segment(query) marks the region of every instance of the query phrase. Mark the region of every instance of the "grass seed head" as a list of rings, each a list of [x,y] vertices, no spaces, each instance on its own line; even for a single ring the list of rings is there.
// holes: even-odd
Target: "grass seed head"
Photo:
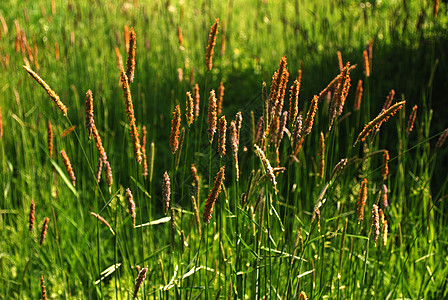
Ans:
[[[367,198],[367,179],[364,179],[361,184],[357,205],[357,211],[358,225],[363,220],[364,216],[364,208]]]
[[[213,212],[213,208],[221,190],[222,185],[225,178],[225,166],[222,166],[216,175],[213,187],[211,190],[205,205],[202,217],[202,221],[205,223],[209,223],[210,220]]]
[[[194,100],[190,92],[187,92],[186,95],[186,115],[187,125],[190,127],[194,120]]]
[[[200,108],[200,100],[199,85],[196,83],[193,88],[193,92],[194,106],[194,113],[197,118],[199,116]]]
[[[98,184],[100,182],[102,169],[103,163],[103,159],[102,161],[101,156],[98,160],[97,168],[96,169],[96,173],[95,177]]]
[[[47,216],[44,221],[44,223],[42,227],[40,239],[40,245],[42,246],[43,243],[45,239],[48,227],[49,219]]]
[[[92,128],[94,124],[94,119],[93,100],[93,94],[91,90],[89,89],[86,93],[86,100],[85,104],[86,116],[86,126],[89,134],[89,138],[92,133]]]
[[[165,213],[166,215],[170,206],[171,188],[170,178],[168,173],[166,170],[163,176],[162,192]]]
[[[172,125],[171,129],[170,144],[170,148],[173,154],[176,152],[179,146],[179,139],[181,120],[181,114],[180,105],[176,105],[176,106],[173,112]]]
[[[209,142],[212,143],[213,141],[214,134],[216,130],[217,122],[217,100],[215,96],[215,91],[211,89],[210,93],[208,109],[208,130]]]
[[[355,96],[355,100],[353,110],[355,111],[359,111],[360,109],[363,93],[363,83],[361,79],[358,82]]]
[[[108,185],[109,188],[109,192],[111,192],[111,189],[113,181],[112,173],[110,165],[111,164],[107,161],[103,161],[104,165],[106,174],[106,181]]]
[[[76,180],[73,169],[71,165],[71,163],[65,151],[66,150],[61,150],[60,153],[62,157],[66,170],[73,185],[74,186],[75,186]]]
[[[46,295],[46,290],[45,281],[42,274],[40,275],[41,289],[41,294],[42,300],[46,300],[48,299]]]
[[[136,39],[136,35],[133,27],[132,26],[129,35],[129,47],[127,63],[126,68],[126,74],[130,84],[134,81],[135,61]]]
[[[363,53],[364,70],[364,72],[366,77],[370,77],[370,69],[369,58],[367,50],[364,50]]]
[[[142,149],[141,147],[142,155],[142,159],[143,163],[142,168],[142,175],[146,178],[148,175],[149,170],[148,169],[147,157],[146,142],[147,131],[145,125],[143,125],[142,128]]]
[[[380,233],[380,226],[379,217],[378,206],[374,204],[373,203],[372,210],[372,234],[374,239],[375,245],[375,247]]]
[[[211,71],[213,67],[213,60],[214,48],[216,44],[216,40],[218,32],[219,22],[219,18],[216,18],[215,23],[211,26],[206,53],[205,64],[207,68],[208,71]]]
[[[143,284],[146,278],[146,274],[148,270],[149,269],[145,267],[141,269],[136,280],[135,286],[134,289],[133,298],[135,299],[137,296],[139,290]]]
[[[217,116],[220,116],[222,113],[222,106],[223,102],[224,92],[225,89],[222,80],[218,89],[217,110]]]
[[[136,209],[135,204],[131,190],[128,187],[126,190],[126,198],[128,206],[128,211],[131,217],[133,224],[134,227],[135,225],[135,220],[136,216],[135,207]]]
[[[49,157],[52,158],[53,156],[53,132],[52,125],[50,121],[51,120],[48,120],[47,125],[47,144],[49,153]]]
[[[35,204],[33,199],[32,198],[30,207],[29,222],[29,231],[31,232],[33,230],[35,218]]]
[[[384,183],[382,187],[382,192],[381,197],[383,208],[386,208],[388,205],[388,189],[386,185]]]
[[[406,131],[406,132],[408,136],[413,129],[416,118],[417,112],[417,105],[414,105],[412,109],[412,111],[409,118]]]
[[[383,154],[383,160],[382,171],[382,175],[383,181],[386,181],[389,173],[389,168],[388,163],[390,158],[389,157],[389,151],[387,150],[385,150]]]
[[[226,152],[226,136],[227,122],[225,118],[225,116],[222,116],[219,121],[218,140],[218,151],[221,158],[225,156]]]

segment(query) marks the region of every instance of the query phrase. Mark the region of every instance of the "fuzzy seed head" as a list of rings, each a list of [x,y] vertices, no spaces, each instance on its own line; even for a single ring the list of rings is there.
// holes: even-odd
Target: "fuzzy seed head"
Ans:
[[[129,81],[129,83],[132,83],[134,79],[135,63],[135,59],[136,41],[136,37],[135,32],[133,27],[132,26],[129,35],[129,44],[128,57],[126,69],[126,75]]]
[[[49,156],[51,159],[53,156],[53,132],[52,125],[50,121],[51,120],[48,120],[47,127],[47,142],[48,146]]]
[[[148,270],[149,269],[145,267],[141,269],[136,280],[136,283],[134,289],[133,297],[136,298],[139,290],[143,284],[146,278],[146,274]]]
[[[225,156],[226,152],[226,136],[227,122],[225,118],[225,116],[222,116],[219,121],[218,141],[218,151],[221,158]]]
[[[187,92],[186,95],[187,96],[186,103],[186,118],[188,126],[190,127],[194,120],[194,101],[192,97],[190,92]]]
[[[386,181],[388,176],[389,170],[388,164],[389,160],[389,151],[385,150],[383,156],[382,174],[383,181]]]
[[[41,247],[45,239],[48,227],[49,219],[47,216],[44,221],[44,223],[42,227],[40,241],[40,242]]]
[[[65,151],[66,150],[61,150],[60,153],[62,157],[64,164],[66,168],[66,170],[73,185],[74,186],[75,186],[76,180],[76,176],[75,178],[74,172],[69,159]]]
[[[357,212],[358,224],[359,222],[360,224],[364,217],[364,207],[366,202],[367,196],[367,179],[364,179],[361,184],[360,193],[359,191],[359,196],[357,204]]]
[[[165,172],[163,176],[163,183],[162,188],[163,200],[165,212],[165,214],[167,213],[170,206],[170,201],[171,189],[170,178],[168,174],[168,172]]]
[[[135,203],[133,199],[133,196],[130,189],[128,187],[126,190],[126,198],[128,206],[128,211],[130,215],[134,226],[135,226],[135,220],[136,216],[135,207]]]
[[[216,40],[218,32],[219,22],[219,17],[211,27],[206,52],[205,64],[207,68],[208,71],[211,71],[213,66],[213,60],[214,48],[216,44]]]
[[[170,148],[173,154],[176,152],[179,146],[179,139],[181,120],[181,114],[180,105],[177,105],[174,110],[173,113],[172,123],[170,141]]]
[[[35,218],[35,204],[33,199],[32,198],[30,207],[29,222],[29,231],[31,232],[33,230]]]
[[[205,223],[209,223],[210,220],[213,212],[213,208],[221,190],[222,185],[225,178],[225,166],[222,166],[218,172],[215,178],[214,184],[212,190],[211,190],[205,205],[202,217],[202,221]]]
[[[375,245],[376,245],[380,231],[380,226],[379,217],[378,206],[374,204],[373,203],[372,212],[372,234],[374,239]]]
[[[215,91],[211,90],[209,99],[208,112],[208,130],[209,142],[212,143],[213,141],[214,134],[216,130],[217,122],[217,101],[215,95]]]

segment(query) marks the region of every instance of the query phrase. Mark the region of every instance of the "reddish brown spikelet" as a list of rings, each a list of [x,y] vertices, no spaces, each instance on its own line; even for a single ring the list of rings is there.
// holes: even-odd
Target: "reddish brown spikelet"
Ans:
[[[129,34],[129,47],[127,63],[126,70],[126,75],[129,81],[129,83],[132,83],[134,79],[135,63],[135,57],[136,41],[136,37],[135,32],[133,27],[132,27]]]
[[[255,133],[255,144],[259,144],[259,143],[263,136],[264,132],[263,130],[264,126],[264,119],[261,115],[257,122]]]
[[[365,75],[366,77],[370,77],[370,71],[369,58],[367,50],[364,50],[363,52],[364,68]]]
[[[133,297],[136,298],[139,290],[143,284],[146,278],[146,274],[148,270],[148,268],[144,267],[146,268],[142,268],[138,275],[134,289],[134,292]]]
[[[382,187],[382,192],[381,196],[383,208],[386,208],[388,205],[388,189],[386,185],[384,183]]]
[[[105,161],[104,164],[106,175],[106,181],[109,187],[109,192],[111,192],[111,188],[113,181],[112,173],[110,165],[111,164],[107,161]]]
[[[49,219],[47,216],[44,221],[44,222],[41,232],[40,245],[42,245],[45,239],[47,230],[48,228]]]
[[[222,116],[219,121],[218,147],[218,151],[221,158],[226,155],[226,134],[227,122],[225,118],[225,116]]]
[[[194,108],[195,114],[196,118],[197,117],[199,116],[200,108],[200,100],[199,85],[196,83],[193,89],[193,94],[194,104],[195,110]]]
[[[190,92],[187,92],[186,95],[187,96],[186,103],[186,115],[187,125],[190,127],[194,120],[194,101],[192,97]]]
[[[344,67],[342,56],[341,52],[339,50],[337,51],[338,63],[340,71],[342,71]]]
[[[380,226],[379,217],[378,206],[374,204],[373,203],[372,212],[372,234],[374,239],[375,245],[376,247],[376,245],[380,231]]]
[[[364,141],[367,136],[374,130],[375,130],[379,129],[383,122],[385,122],[399,110],[405,105],[406,101],[402,101],[396,103],[388,109],[382,112],[374,119],[366,125],[365,126],[358,136],[357,139],[354,144],[353,147],[360,141]]]
[[[171,187],[170,178],[168,174],[168,172],[165,172],[163,176],[163,178],[162,191],[165,214],[167,213],[170,206]]]
[[[218,32],[219,22],[219,17],[211,27],[207,46],[206,53],[205,63],[208,71],[211,71],[213,66],[213,60],[214,48],[216,44],[216,40]]]
[[[129,27],[128,25],[124,25],[124,36],[126,52],[127,53],[129,52],[130,46],[129,48],[130,40]]]
[[[217,101],[215,95],[215,91],[211,89],[210,93],[208,109],[208,130],[209,142],[212,143],[213,141],[214,134],[216,130],[217,122]]]
[[[67,108],[62,102],[59,97],[49,86],[44,80],[35,73],[32,69],[27,66],[23,66],[23,67],[30,75],[32,77],[41,85],[50,97],[56,104],[63,113],[64,116],[68,115],[67,114]]]
[[[409,118],[406,131],[407,135],[411,134],[410,133],[413,129],[416,118],[417,112],[417,105],[414,105],[413,109],[412,107],[412,111]]]
[[[170,148],[173,154],[176,152],[179,146],[179,139],[181,120],[181,114],[180,105],[177,105],[174,110],[173,113],[172,123],[170,141]]]
[[[100,182],[102,169],[103,163],[103,159],[102,161],[101,156],[98,160],[97,168],[96,169],[96,173],[95,177],[98,184]]]
[[[318,152],[319,158],[319,177],[323,178],[324,177],[325,163],[325,138],[323,132],[320,133],[319,146],[319,154]]]
[[[32,198],[30,207],[29,222],[29,231],[31,232],[34,226],[35,216],[35,204],[33,199]]]
[[[60,153],[62,157],[64,164],[66,168],[66,170],[73,185],[74,186],[75,186],[76,180],[76,176],[75,178],[74,172],[69,159],[65,151],[66,150],[61,150]]]
[[[86,93],[86,100],[85,104],[86,116],[86,126],[89,134],[89,138],[92,133],[92,128],[94,125],[94,116],[93,111],[94,113],[93,106],[93,95],[91,90],[89,89]]]
[[[212,215],[214,205],[216,201],[221,190],[222,185],[225,177],[225,166],[222,166],[218,172],[215,178],[214,185],[209,195],[205,205],[203,213],[202,220],[205,223],[209,223],[210,220]]]
[[[383,106],[383,110],[386,110],[391,106],[392,102],[394,99],[395,92],[394,89],[391,89],[389,93]]]
[[[217,116],[220,116],[222,112],[222,106],[223,102],[224,92],[225,89],[222,80],[218,89],[217,110]]]
[[[194,164],[191,164],[191,172],[193,181],[193,185],[197,187],[199,186],[199,178],[197,169]]]
[[[136,216],[135,207],[135,202],[134,202],[132,193],[130,189],[128,187],[126,190],[126,198],[128,206],[128,211],[130,215],[134,226],[135,226],[135,220]]]
[[[278,102],[280,97],[284,79],[285,79],[285,75],[287,71],[287,60],[286,56],[287,55],[283,56],[280,62],[278,69],[274,74],[272,80],[269,97],[269,114],[271,114],[272,110],[276,108]]]
[[[64,138],[74,131],[76,129],[77,125],[74,125],[70,127],[65,129],[64,130],[61,135],[62,138]]]
[[[312,100],[311,103],[310,107],[308,111],[307,116],[304,123],[302,133],[303,136],[308,135],[311,131],[314,122],[314,118],[318,108],[318,99],[319,99],[317,95],[315,95]]]
[[[48,120],[47,125],[47,141],[49,153],[49,157],[52,158],[53,156],[53,131],[52,126],[50,120]]]
[[[364,179],[361,184],[360,192],[359,193],[359,197],[357,203],[357,212],[358,224],[359,222],[360,224],[364,217],[364,207],[366,202],[367,196],[367,179]]]
[[[389,173],[389,169],[388,164],[390,158],[389,155],[389,151],[385,150],[383,154],[383,160],[382,171],[382,175],[383,181],[386,181]]]
[[[126,106],[126,112],[128,117],[130,128],[131,136],[133,140],[134,155],[138,163],[141,163],[142,159],[141,147],[137,127],[135,123],[135,118],[132,99],[129,85],[127,76],[125,73],[123,68],[121,68],[120,73],[122,85]]]
[[[439,5],[439,0],[434,0],[433,5],[433,14],[436,19],[438,15]]]
[[[147,126],[143,125],[142,130],[142,149],[141,147],[143,163],[142,170],[142,175],[146,178],[148,175],[149,170],[148,167],[147,159],[146,142],[146,138],[147,132],[146,127]]]
[[[330,130],[336,117],[341,115],[350,86],[350,72],[349,74],[350,66],[349,61],[346,66],[342,69],[332,98],[330,112]]]
[[[299,70],[298,73],[297,78],[294,82],[293,85],[290,90],[289,114],[290,125],[292,125],[294,121],[295,121],[298,114],[298,100],[300,89],[301,84],[302,70]]]
[[[363,84],[362,80],[359,80],[357,86],[355,97],[354,107],[354,111],[359,111],[360,109],[361,102],[363,93]]]
[[[284,98],[289,78],[289,73],[287,69],[286,67],[281,77],[281,86],[278,94],[278,98],[276,103],[275,112],[276,115],[281,115],[283,110],[284,102]]]
[[[443,132],[440,136],[437,142],[436,141],[435,149],[436,151],[441,148],[443,144],[448,136],[448,128],[443,131]]]
[[[104,148],[102,142],[101,138],[95,124],[94,123],[91,129],[92,131],[92,135],[94,139],[96,147],[99,153],[100,157],[103,161],[107,161],[107,156]]]
[[[293,137],[293,144],[295,147],[299,141],[301,137],[302,127],[302,115],[298,115],[294,124]]]
[[[90,214],[96,218],[102,223],[110,230],[113,235],[115,235],[115,234],[112,228],[108,222],[101,216],[100,215],[93,212],[90,212]]]
[[[2,25],[3,33],[4,31],[5,35],[8,34],[8,27],[6,22],[3,16],[3,15],[0,14],[0,21]]]
[[[299,297],[300,295],[300,300],[307,300],[308,298],[305,292],[303,291],[302,290],[300,294]]]
[[[46,295],[46,292],[45,281],[42,274],[41,274],[40,278],[41,286],[41,294],[42,300],[46,300],[48,299]]]
[[[177,29],[177,31],[179,46],[183,46],[184,42],[182,31],[181,27],[178,24]]]
[[[282,115],[277,133],[277,146],[278,148],[283,138],[285,129],[286,129],[286,125],[288,120],[288,112],[286,111],[284,111]]]

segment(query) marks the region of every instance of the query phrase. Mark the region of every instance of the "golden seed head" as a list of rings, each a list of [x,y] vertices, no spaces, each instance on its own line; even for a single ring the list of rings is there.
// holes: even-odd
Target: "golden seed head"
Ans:
[[[378,206],[374,204],[373,203],[372,212],[372,232],[375,244],[376,245],[380,231],[380,226],[379,217]]]
[[[190,92],[187,92],[186,95],[187,96],[186,103],[186,115],[187,125],[190,127],[194,120],[194,100]]]
[[[369,58],[367,50],[364,50],[363,52],[364,68],[365,75],[366,77],[370,77],[370,71]]]
[[[62,157],[64,164],[66,168],[66,170],[73,185],[74,186],[75,186],[76,180],[76,176],[75,178],[74,172],[69,159],[65,151],[66,150],[61,150],[60,153]]]
[[[389,160],[389,151],[385,150],[383,156],[382,174],[383,181],[386,181],[388,176],[389,170],[388,164]]]
[[[219,121],[218,142],[218,151],[221,158],[226,155],[226,136],[227,122],[225,118],[225,116],[222,116]]]
[[[48,227],[49,219],[47,216],[44,221],[44,222],[41,232],[40,243],[41,247],[45,239]]]
[[[366,202],[367,196],[367,179],[364,179],[361,184],[360,193],[359,191],[359,196],[357,204],[357,213],[358,223],[359,223],[363,220],[364,216],[364,207]]]
[[[411,134],[410,133],[413,129],[416,118],[417,110],[417,105],[414,105],[413,109],[412,107],[412,111],[409,118],[406,131],[407,135]]]
[[[217,122],[217,101],[215,95],[215,91],[211,89],[210,93],[208,109],[208,130],[209,142],[212,143],[213,141],[214,134],[216,130]]]
[[[216,44],[216,40],[218,32],[219,22],[219,17],[211,27],[207,46],[206,53],[205,63],[208,71],[211,71],[213,66],[213,60],[214,48]]]
[[[167,213],[170,206],[170,201],[171,189],[170,178],[167,172],[165,172],[163,176],[163,180],[162,191],[164,206],[165,214]]]
[[[356,111],[360,110],[360,108],[363,92],[363,83],[361,79],[358,82],[355,97],[354,108],[354,111]]]
[[[203,213],[202,220],[205,223],[209,223],[210,220],[212,215],[214,205],[216,201],[221,190],[222,185],[225,178],[225,166],[222,166],[218,172],[215,178],[214,185],[209,195],[205,205]]]
[[[225,90],[222,80],[218,89],[217,110],[217,116],[220,116],[222,112],[222,106],[224,94],[224,90]]]

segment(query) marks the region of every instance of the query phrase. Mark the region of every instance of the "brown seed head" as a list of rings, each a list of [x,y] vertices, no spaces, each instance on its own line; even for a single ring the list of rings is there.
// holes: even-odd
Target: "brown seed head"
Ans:
[[[94,139],[96,147],[99,153],[100,157],[103,161],[107,161],[107,156],[104,148],[102,142],[101,138],[95,124],[93,123],[91,130],[92,130],[92,135]]]
[[[374,204],[373,203],[372,212],[372,232],[375,244],[376,247],[376,245],[380,231],[380,226],[379,217],[378,206]]]
[[[106,175],[106,181],[109,187],[109,192],[111,192],[111,187],[113,182],[112,173],[110,165],[111,164],[107,161],[105,161],[104,164]]]
[[[193,185],[197,187],[199,186],[199,178],[197,169],[194,164],[191,164],[191,172],[193,181]]]
[[[75,186],[76,180],[76,176],[75,178],[74,172],[69,159],[65,151],[66,150],[61,150],[60,153],[62,157],[64,164],[66,168],[66,170],[73,185],[74,186]]]
[[[109,223],[101,216],[100,215],[93,212],[90,212],[91,215],[95,217],[109,229],[114,236],[115,234],[115,233]]]
[[[370,77],[370,70],[369,59],[367,50],[365,50],[363,51],[364,67],[364,72],[366,77]]]
[[[319,177],[323,178],[324,177],[325,163],[325,138],[323,132],[320,133],[319,145],[319,149],[318,153],[319,159]]]
[[[187,92],[186,95],[187,96],[186,103],[186,115],[187,125],[190,127],[194,120],[194,101],[192,97],[190,92]]]
[[[136,37],[135,32],[133,27],[132,26],[129,35],[129,47],[127,63],[126,70],[126,74],[130,83],[132,83],[134,79],[135,63],[135,59],[136,41]]]
[[[274,74],[272,80],[269,97],[269,105],[268,109],[269,115],[274,111],[272,110],[276,110],[277,104],[280,98],[286,77],[287,69],[287,60],[286,56],[287,55],[283,56],[280,62],[278,69]]]
[[[439,0],[433,0],[433,14],[436,19],[438,15],[439,5]]]
[[[412,107],[412,111],[409,118],[406,131],[407,135],[411,134],[410,133],[413,129],[416,117],[417,111],[417,105],[414,105],[413,109]]]
[[[340,71],[342,71],[344,67],[342,56],[341,52],[338,49],[337,53],[338,63]]]
[[[215,95],[215,91],[211,90],[209,99],[208,112],[208,130],[209,142],[212,143],[213,141],[214,134],[216,130],[217,122],[217,101]]]
[[[358,136],[357,139],[354,144],[353,146],[354,148],[359,141],[364,141],[367,136],[374,130],[378,130],[382,124],[384,122],[385,122],[399,110],[405,105],[406,101],[402,101],[396,103],[388,109],[382,112],[374,119],[366,125],[365,126]]]
[[[42,300],[46,300],[48,299],[46,295],[46,290],[45,283],[42,273],[40,277],[41,287],[41,294]]]
[[[133,224],[135,227],[135,220],[136,216],[135,207],[135,203],[133,199],[133,196],[130,189],[128,187],[126,190],[126,198],[128,206],[128,211],[132,219]]]
[[[391,89],[389,93],[383,106],[383,111],[387,110],[391,105],[394,99],[395,92],[394,89]]]
[[[224,94],[224,90],[225,90],[222,80],[218,89],[217,110],[217,116],[220,116],[222,113],[222,106]]]
[[[219,121],[218,141],[218,151],[221,158],[226,155],[226,136],[227,122],[225,118],[225,116],[222,116]]]
[[[303,291],[302,291],[299,296],[300,296],[300,300],[307,300],[308,298],[305,292]]]
[[[213,66],[213,60],[214,48],[216,44],[216,40],[218,32],[219,22],[219,17],[211,27],[207,46],[206,53],[205,63],[208,71],[211,71]]]
[[[382,192],[381,196],[383,208],[386,208],[388,205],[388,189],[386,185],[384,183],[382,187]]]
[[[119,47],[115,47],[114,49],[116,57],[117,66],[119,70],[122,68],[123,68],[123,62],[122,57],[118,48]]]
[[[361,102],[363,93],[363,89],[362,80],[359,80],[358,83],[355,96],[354,108],[354,111],[359,111],[360,109]]]
[[[132,99],[129,85],[127,76],[122,67],[120,73],[123,92],[125,100],[126,107],[126,111],[130,127],[130,131],[133,142],[134,155],[138,163],[141,163],[142,159],[141,147],[137,127],[135,123],[135,118]]]
[[[299,70],[298,73],[297,79],[295,80],[293,85],[290,90],[290,96],[289,111],[290,125],[292,125],[294,121],[295,121],[298,114],[299,109],[298,108],[298,98],[300,90],[301,80],[302,74],[302,70]]]
[[[448,136],[448,128],[446,128],[440,136],[435,146],[435,149],[436,151],[441,148],[443,144]]]
[[[205,223],[209,223],[210,220],[212,215],[214,205],[216,201],[221,190],[221,187],[223,183],[225,176],[225,166],[222,166],[218,172],[215,178],[214,185],[209,195],[205,205],[203,213],[202,220]]]
[[[389,170],[388,164],[389,160],[389,152],[386,150],[385,149],[383,156],[382,174],[383,181],[386,181],[388,176]]]
[[[50,120],[48,120],[47,127],[47,141],[49,153],[49,157],[52,158],[53,156],[53,131],[52,126]]]
[[[97,183],[99,183],[101,178],[102,167],[103,165],[103,161],[100,156],[100,159],[99,157],[98,162],[96,170],[96,176],[95,176]]]
[[[33,199],[32,198],[30,207],[29,222],[29,231],[31,232],[34,226],[35,216],[34,217],[35,211],[35,204]]]
[[[230,139],[230,143],[232,151],[232,155],[234,160],[235,171],[236,175],[236,180],[239,181],[239,173],[238,154],[238,146],[239,142],[238,139],[238,135],[236,126],[236,122],[232,119],[230,126],[230,134],[229,132]]]
[[[307,114],[307,117],[304,123],[302,133],[303,136],[308,135],[311,131],[314,122],[314,118],[318,108],[318,100],[319,98],[316,94],[312,99],[310,107]]]
[[[181,46],[182,48],[184,41],[181,27],[178,24],[177,29],[177,31],[179,46]]]
[[[275,193],[276,192],[277,192],[276,184],[277,186],[277,184],[274,172],[269,161],[266,157],[263,151],[258,145],[254,145],[256,153],[260,158],[262,162],[266,173],[269,179],[274,186]]]
[[[89,89],[86,93],[86,100],[85,104],[86,116],[86,126],[89,134],[89,138],[92,133],[92,128],[94,124],[93,105],[93,95],[91,90]]]
[[[162,191],[165,213],[166,215],[170,206],[170,201],[171,189],[170,178],[167,172],[165,172],[163,176],[163,180]]]
[[[200,98],[199,87],[197,83],[196,83],[193,89],[193,94],[194,104],[195,110],[194,108],[195,114],[196,118],[197,117],[199,116],[200,108]]]
[[[146,178],[148,175],[148,166],[147,159],[146,142],[146,138],[147,132],[146,127],[144,124],[142,127],[142,149],[141,147],[143,163],[142,170],[142,175]]]
[[[35,73],[32,69],[27,66],[23,66],[23,67],[44,89],[50,97],[56,104],[63,113],[64,116],[68,115],[67,114],[67,108],[62,102],[59,97],[49,86],[44,80]]]
[[[42,246],[43,243],[45,239],[47,230],[48,228],[49,219],[47,216],[44,221],[44,222],[41,232],[40,245]]]
[[[148,270],[149,269],[145,267],[141,269],[136,280],[136,284],[135,284],[133,297],[136,298],[139,290],[143,284],[146,278],[146,274]]]
[[[176,105],[176,106],[173,112],[172,125],[171,129],[170,144],[170,148],[173,154],[176,152],[179,146],[179,139],[181,120],[181,114],[180,105]]]
[[[364,216],[364,207],[366,202],[367,196],[367,179],[364,179],[361,184],[360,193],[359,191],[359,196],[357,204],[357,211],[358,225],[363,220]]]

